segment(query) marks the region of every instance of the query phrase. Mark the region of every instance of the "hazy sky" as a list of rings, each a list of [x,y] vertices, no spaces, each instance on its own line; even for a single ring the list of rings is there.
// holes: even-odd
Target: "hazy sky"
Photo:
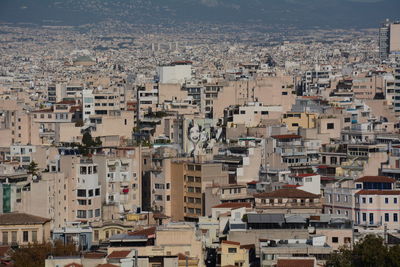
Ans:
[[[176,23],[185,22],[252,23],[273,25],[278,24],[291,25],[299,27],[319,26],[326,27],[375,27],[386,18],[400,18],[400,0],[0,0],[0,22],[29,22],[51,24],[49,23],[68,24],[94,23],[106,19],[116,19],[134,23],[164,23],[171,22]]]

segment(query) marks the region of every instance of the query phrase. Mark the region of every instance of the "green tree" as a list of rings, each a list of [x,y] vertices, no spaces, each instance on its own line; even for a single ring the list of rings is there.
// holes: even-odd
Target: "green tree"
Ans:
[[[28,165],[27,170],[28,174],[35,175],[37,175],[38,171],[39,171],[38,166],[39,165],[35,162],[33,161]]]
[[[82,143],[84,146],[88,148],[93,146],[94,142],[92,136],[91,136],[90,132],[86,131],[83,135],[82,139]]]
[[[327,266],[332,267],[391,267],[400,266],[400,246],[398,245],[394,246],[389,249],[385,246],[384,241],[381,237],[374,235],[368,235],[359,242],[355,244],[352,250],[344,247],[339,249],[339,251],[331,254],[329,259],[327,262]]]
[[[387,259],[386,257],[387,262],[387,266],[400,266],[400,246],[398,245],[391,247],[388,252]]]
[[[79,145],[78,148],[81,154],[86,155],[87,155],[92,151],[94,147],[100,147],[102,144],[100,137],[95,137],[97,138],[93,139],[89,131],[87,131],[83,134],[82,141],[82,145]]]
[[[64,245],[61,241],[57,241],[53,244],[49,243],[41,244],[29,244],[25,246],[15,249],[11,257],[14,263],[14,266],[25,267],[45,267],[45,260],[49,255],[56,256],[68,256],[79,255],[79,251],[77,250],[75,245],[71,244]]]

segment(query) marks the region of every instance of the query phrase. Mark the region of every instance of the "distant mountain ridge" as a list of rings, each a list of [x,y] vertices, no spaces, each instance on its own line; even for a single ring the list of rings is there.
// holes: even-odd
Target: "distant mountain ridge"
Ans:
[[[255,23],[272,25],[276,24],[299,27],[311,27],[315,26],[330,27],[353,27],[360,28],[375,27],[386,18],[394,18],[399,15],[400,0],[0,0],[0,22],[27,23],[65,25],[79,25],[113,19],[133,23],[153,24],[170,22],[171,23],[200,22],[225,23]]]

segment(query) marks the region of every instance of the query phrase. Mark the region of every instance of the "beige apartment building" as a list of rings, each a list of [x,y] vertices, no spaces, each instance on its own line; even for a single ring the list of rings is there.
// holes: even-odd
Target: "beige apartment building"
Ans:
[[[390,53],[396,52],[400,52],[400,23],[394,23],[390,24]]]
[[[0,137],[0,147],[7,147],[13,144],[17,143],[22,144],[26,144],[30,143],[30,119],[28,114],[23,108],[22,103],[12,100],[0,100]]]
[[[281,122],[286,125],[289,131],[297,131],[298,128],[315,128],[316,126],[317,114],[304,112],[288,112],[284,114],[283,115]]]
[[[241,246],[240,242],[228,241],[225,240],[221,242],[221,247],[219,252],[220,262],[220,266],[240,266],[242,267],[249,266],[249,250]]]
[[[139,155],[139,149],[132,149],[132,157],[118,157],[115,155],[97,155],[93,156],[93,161],[98,167],[99,181],[101,185],[101,197],[103,205],[103,220],[116,220],[124,217],[124,213],[131,212],[136,212],[141,206],[141,179]]]
[[[56,194],[55,205],[55,227],[59,228],[63,226],[68,222],[86,222],[97,221],[101,219],[101,187],[99,179],[98,164],[94,163],[92,159],[79,156],[61,156],[60,161],[60,170],[64,175],[64,179],[55,180],[55,190]]]
[[[276,76],[272,77],[264,77],[253,80],[245,81],[232,81],[226,84],[206,85],[205,94],[205,113],[212,112],[213,118],[221,118],[224,114],[224,109],[231,105],[242,105],[251,102],[260,102],[267,106],[282,106],[282,112],[286,112],[290,110],[296,99],[296,95],[294,91],[293,78],[289,76]]]
[[[171,214],[173,220],[181,220],[196,221],[200,217],[205,215],[205,195],[206,187],[215,184],[228,184],[228,172],[223,169],[223,165],[218,163],[200,163],[188,161],[174,161],[171,166]]]
[[[352,90],[354,94],[354,97],[360,99],[374,99],[375,95],[378,94],[382,94],[383,96],[384,90],[383,91],[384,86],[384,77],[376,74],[368,74],[368,73],[354,78],[352,82]]]
[[[189,223],[180,222],[178,223],[171,223],[156,227],[149,228],[133,232],[126,235],[110,241],[110,245],[108,248],[108,254],[110,254],[114,251],[136,249],[141,257],[151,257],[156,261],[155,257],[170,256],[181,254],[185,257],[187,256],[190,264],[189,266],[204,266],[204,254],[199,233],[194,225]],[[191,261],[196,261],[197,264],[192,265]],[[129,246],[128,243],[123,240],[129,240]]]

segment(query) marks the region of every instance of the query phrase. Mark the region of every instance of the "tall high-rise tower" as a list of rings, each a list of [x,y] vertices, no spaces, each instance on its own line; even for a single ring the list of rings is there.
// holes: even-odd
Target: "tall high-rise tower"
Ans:
[[[385,60],[388,58],[389,52],[390,31],[390,24],[388,20],[385,20],[387,21],[383,24],[382,25],[379,30],[379,54],[381,61]]]
[[[389,22],[389,20],[386,20],[386,22],[382,24],[382,25],[379,30],[379,52],[380,58],[382,61],[388,59],[389,55],[392,54],[400,54],[400,23],[399,21],[395,22]]]

